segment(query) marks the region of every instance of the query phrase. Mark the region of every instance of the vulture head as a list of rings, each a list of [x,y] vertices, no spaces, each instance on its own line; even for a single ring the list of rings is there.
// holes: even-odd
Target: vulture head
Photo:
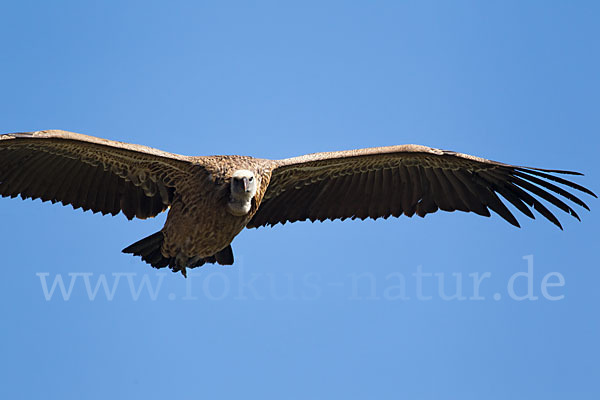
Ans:
[[[240,216],[246,215],[250,211],[252,198],[255,196],[257,189],[257,180],[252,171],[241,169],[243,170],[237,170],[233,173],[230,185],[230,193],[228,206],[230,211],[233,215]]]

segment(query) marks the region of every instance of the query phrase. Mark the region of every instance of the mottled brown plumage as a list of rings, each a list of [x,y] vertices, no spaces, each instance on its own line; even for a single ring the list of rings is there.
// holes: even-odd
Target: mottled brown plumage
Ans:
[[[355,218],[363,219],[416,214],[422,217],[437,210],[473,212],[488,217],[491,209],[514,226],[520,226],[498,194],[528,217],[534,218],[533,209],[562,229],[559,221],[538,197],[579,219],[577,213],[561,197],[589,210],[588,206],[568,189],[574,189],[596,197],[592,191],[557,175],[564,174],[581,175],[575,172],[514,166],[464,154],[415,145],[406,145],[314,154],[282,160],[270,160],[241,156],[190,157],[164,152],[144,146],[129,144],[62,131],[50,131],[0,135],[0,196],[36,198],[112,215],[122,212],[128,219],[152,217],[170,207],[166,223],[162,230],[128,247],[123,251],[138,255],[156,268],[169,267],[174,271],[181,271],[208,263],[232,264],[234,259],[230,243],[242,229],[295,221]]]

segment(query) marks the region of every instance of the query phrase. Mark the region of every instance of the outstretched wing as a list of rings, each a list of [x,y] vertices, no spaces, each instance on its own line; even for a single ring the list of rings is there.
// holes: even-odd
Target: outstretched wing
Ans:
[[[179,180],[184,179],[196,168],[202,168],[190,162],[191,158],[161,151],[144,146],[124,143],[63,131],[50,130],[30,133],[17,133],[0,135],[0,196],[5,197],[39,198],[43,201],[61,202],[65,205],[70,204],[75,208],[115,215],[122,211],[128,219],[152,217],[165,210],[171,202]]]
[[[404,145],[377,148],[314,154],[277,161],[273,171],[271,181],[259,209],[247,227],[255,227],[295,221],[358,218],[363,219],[416,214],[422,217],[437,210],[473,212],[485,216],[490,216],[490,209],[515,226],[519,226],[518,221],[500,198],[498,194],[528,217],[534,218],[531,207],[562,229],[559,221],[536,196],[579,219],[577,213],[559,197],[564,198],[589,210],[588,206],[570,191],[551,182],[595,196],[590,190],[557,175],[563,174],[582,175],[575,172],[522,167],[500,163],[473,156],[416,145]]]

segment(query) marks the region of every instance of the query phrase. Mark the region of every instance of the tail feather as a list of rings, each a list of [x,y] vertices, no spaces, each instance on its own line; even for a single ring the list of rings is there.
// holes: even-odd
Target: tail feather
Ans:
[[[161,249],[164,238],[162,230],[151,235],[136,242],[122,250],[123,253],[130,253],[136,256],[140,256],[144,261],[156,268],[162,268],[169,264],[169,258],[164,257],[162,254]]]
[[[214,255],[218,264],[225,265],[232,265],[234,261],[233,251],[232,250],[231,245],[229,245]]]
[[[186,268],[193,268],[201,266],[207,263],[218,263],[222,265],[231,265],[233,262],[233,253],[230,245],[225,248],[214,255],[203,258],[196,257],[187,259],[184,263],[179,262],[176,257],[165,257],[161,250],[164,239],[163,231],[159,231],[151,235],[136,242],[122,250],[122,252],[132,254],[136,256],[140,256],[142,260],[149,264],[155,268],[163,268],[167,266],[175,272],[180,272],[186,277]]]

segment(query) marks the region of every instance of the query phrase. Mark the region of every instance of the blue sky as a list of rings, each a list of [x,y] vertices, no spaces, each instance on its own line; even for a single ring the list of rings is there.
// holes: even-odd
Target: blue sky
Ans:
[[[516,229],[496,216],[486,218],[460,213],[360,222],[299,223],[243,232],[233,242],[236,264],[231,267],[210,266],[194,270],[190,278],[156,271],[119,250],[163,226],[165,215],[144,222],[102,216],[31,200],[0,199],[3,278],[0,282],[0,398],[102,399],[107,398],[275,398],[282,399],[377,398],[452,399],[598,398],[599,332],[598,200],[587,198],[593,212],[581,211],[582,224],[559,212],[564,232],[541,218],[518,217],[524,229]],[[294,2],[57,2],[25,1],[2,4],[0,11],[0,132],[64,129],[190,155],[241,154],[277,159],[313,152],[412,143],[460,151],[510,163],[582,171],[587,175],[576,180],[599,193],[598,139],[600,99],[599,6],[597,2],[521,1],[487,2],[456,1]],[[89,293],[103,277],[115,293]],[[60,278],[71,293],[43,292]],[[456,289],[460,281],[464,299],[447,299]],[[527,293],[529,282],[536,300],[515,300]],[[483,278],[478,296],[474,292],[473,279]],[[543,279],[554,286],[542,292]]]

